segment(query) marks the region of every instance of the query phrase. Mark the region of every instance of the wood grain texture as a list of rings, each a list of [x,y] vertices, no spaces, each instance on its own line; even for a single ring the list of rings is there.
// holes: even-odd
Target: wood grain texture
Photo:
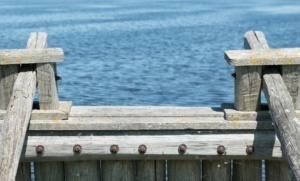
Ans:
[[[78,161],[74,162],[65,162],[65,179],[68,181],[81,181],[85,180],[90,181],[100,181],[100,172],[99,161]]]
[[[16,181],[31,181],[31,163],[29,162],[22,162],[24,163],[19,163],[19,164],[16,177]]]
[[[130,181],[134,180],[134,162],[131,160],[125,161],[121,161],[109,160],[111,161],[106,160],[101,162],[102,174],[102,180],[105,181],[113,181],[111,180],[118,181]]]
[[[138,181],[164,181],[165,179],[165,173],[164,175],[165,169],[165,161],[159,160],[139,160],[137,161],[136,162],[136,174],[137,172],[136,179]]]
[[[225,133],[201,132],[200,133],[194,132],[190,134],[186,133],[172,133],[157,132],[146,135],[129,134],[125,133],[117,135],[100,135],[95,132],[89,132],[89,136],[85,136],[80,132],[75,135],[61,136],[42,134],[39,136],[29,136],[23,150],[21,159],[24,161],[44,161],[75,160],[106,159],[126,159],[124,160],[133,159],[139,160],[154,159],[194,159],[207,158],[214,159],[219,158],[216,151],[217,145],[224,145],[226,148],[226,158],[231,157],[247,159],[277,159],[282,157],[279,141],[275,137],[274,132],[269,132],[241,133],[229,134],[231,133]],[[255,153],[247,156],[245,151],[247,144],[252,146],[255,140]],[[178,146],[183,143],[188,147],[187,153],[181,156],[178,152]],[[44,145],[45,151],[42,156],[37,156],[35,150],[36,145]],[[72,147],[76,144],[80,144],[83,149],[80,155],[74,155]],[[140,144],[147,144],[147,153],[143,155],[139,154],[137,149]],[[110,153],[110,149],[111,144],[117,144],[121,150],[115,155]]]
[[[287,164],[286,161],[282,160],[283,161],[267,160],[265,162],[265,171],[266,181],[292,181],[291,177],[291,173]]]
[[[282,65],[281,68],[281,72],[282,78],[291,96],[293,101],[294,109],[297,110],[299,109],[300,95],[300,73],[300,66],[298,65]]]
[[[225,51],[225,58],[230,65],[237,66],[245,66],[266,65],[299,65],[300,63],[300,48],[283,48],[281,49],[266,49],[260,50],[262,49],[252,50],[231,50]]]
[[[260,160],[233,160],[233,181],[238,181],[255,180],[262,180],[262,164]]]
[[[38,181],[64,181],[65,179],[64,166],[64,162],[35,162],[34,164],[34,168],[35,180]]]
[[[57,110],[59,107],[59,100],[58,96],[56,80],[55,75],[56,77],[55,63],[40,63],[36,65],[37,75],[37,79],[39,98],[39,106],[41,110]],[[43,32],[38,32],[37,35],[37,44],[36,48],[41,49],[47,48],[47,34]]]
[[[287,89],[281,76],[277,70],[268,68],[263,76],[263,89],[268,102],[272,119],[274,123],[277,136],[282,144],[282,148],[283,154],[289,165],[293,173],[293,178],[300,181],[300,158],[298,153],[300,149],[300,143],[299,145],[300,135],[300,124],[298,119],[296,116],[295,110],[293,105],[293,101]]]
[[[17,77],[18,69],[19,71],[19,66],[17,65],[0,65],[0,110],[6,110],[12,94],[14,84]]]
[[[25,137],[30,118],[36,83],[36,77],[35,73],[31,70],[25,69],[24,71],[20,72],[14,86],[12,97],[9,104],[3,125],[1,131],[1,135],[0,140],[1,144],[0,155],[0,178],[3,178],[5,180],[14,180],[17,172],[17,169]]]
[[[198,160],[193,160],[189,161],[185,160],[168,160],[168,175],[169,181],[184,181],[182,180],[189,181],[193,181],[200,180],[200,161]]]
[[[216,180],[230,181],[231,179],[231,163],[230,159],[224,159],[220,158],[219,160],[203,160],[202,163],[202,180],[205,181],[218,181]]]
[[[63,49],[59,48],[35,49],[31,48],[32,49],[18,49],[0,50],[0,65],[21,64],[46,63],[49,62],[62,62],[64,58]]]

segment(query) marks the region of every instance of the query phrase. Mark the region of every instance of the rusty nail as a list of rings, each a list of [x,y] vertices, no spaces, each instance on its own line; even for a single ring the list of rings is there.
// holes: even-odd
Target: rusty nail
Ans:
[[[184,154],[186,152],[187,148],[188,147],[184,144],[181,144],[180,146],[179,144],[178,151],[180,154]]]
[[[118,153],[119,149],[118,145],[111,145],[110,150],[110,152],[114,154]]]
[[[138,147],[138,152],[141,154],[145,154],[147,150],[147,146],[143,144]]]
[[[81,145],[77,144],[75,146],[74,144],[73,151],[75,153],[81,153],[82,149]]]
[[[42,145],[38,145],[36,148],[36,153],[39,154],[43,154],[44,152],[44,147]]]
[[[247,146],[246,151],[247,154],[253,154],[255,150],[254,146]]]
[[[217,152],[219,155],[223,155],[224,154],[226,149],[225,148],[223,145],[221,145],[217,147]]]

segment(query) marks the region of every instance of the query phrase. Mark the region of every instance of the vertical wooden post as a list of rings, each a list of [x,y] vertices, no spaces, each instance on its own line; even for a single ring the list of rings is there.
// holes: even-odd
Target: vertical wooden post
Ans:
[[[51,110],[58,109],[59,105],[59,101],[58,97],[56,79],[55,77],[56,73],[56,63],[40,63],[42,64],[37,64],[37,80],[39,96],[39,105],[41,110]],[[37,45],[41,48],[47,48],[47,34],[42,32],[38,32],[40,33],[37,33],[38,38],[37,41]]]
[[[143,161],[145,160],[143,160],[136,161],[137,178],[135,179],[138,181],[164,181],[165,179],[165,161],[163,160],[149,160]]]
[[[65,162],[65,174],[66,180],[79,180],[77,181],[84,180],[99,181],[100,179],[100,172],[99,161],[78,161],[74,162],[70,161],[71,162]]]
[[[170,181],[191,181],[200,180],[200,171],[201,173],[200,166],[200,161],[198,160],[169,160],[168,163],[168,176]]]
[[[105,181],[112,181],[110,180],[119,181],[130,181],[134,180],[134,162],[129,160],[130,161],[116,161],[104,160],[106,161],[102,161],[102,180]]]
[[[16,181],[31,181],[31,166],[30,162],[22,162],[24,163],[20,163],[18,167],[16,178]]]
[[[226,181],[230,181],[231,179],[231,161],[229,160],[203,160],[202,163],[202,180],[204,181],[221,180]]]
[[[0,109],[2,110],[6,110],[12,94],[15,81],[16,80],[19,67],[19,65],[0,65]]]
[[[261,180],[262,178],[262,165],[261,161],[253,160],[235,160],[233,163],[233,181],[250,180]]]
[[[286,162],[287,161],[278,161],[266,160],[265,163],[266,170],[265,173],[266,177],[266,181],[292,181],[291,177],[291,173],[289,168]]]
[[[63,162],[35,162],[34,165],[35,180],[38,181],[64,181],[65,179],[64,165]]]

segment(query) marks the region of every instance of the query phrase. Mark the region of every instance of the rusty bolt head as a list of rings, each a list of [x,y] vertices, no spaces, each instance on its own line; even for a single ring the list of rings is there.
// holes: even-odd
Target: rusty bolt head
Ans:
[[[80,154],[82,150],[82,149],[81,145],[77,144],[75,146],[74,144],[73,151],[75,153],[79,153]]]
[[[253,154],[255,150],[254,146],[247,146],[246,151],[247,154]]]
[[[39,154],[43,154],[44,152],[44,147],[42,145],[38,145],[36,148],[36,153]]]
[[[217,147],[217,152],[220,156],[221,155],[225,154],[226,149],[225,148],[223,145],[221,145]]]
[[[181,144],[180,146],[179,144],[178,151],[181,155],[182,154],[186,153],[187,147],[185,144]]]
[[[119,149],[118,145],[111,145],[110,150],[110,152],[114,154],[118,153]]]
[[[138,152],[141,154],[145,154],[147,150],[147,146],[143,144],[138,147]]]

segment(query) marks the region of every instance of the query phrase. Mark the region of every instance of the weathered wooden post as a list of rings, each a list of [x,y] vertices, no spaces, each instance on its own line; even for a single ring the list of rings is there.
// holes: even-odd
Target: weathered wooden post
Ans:
[[[18,75],[13,87],[13,91],[9,102],[1,131],[0,140],[1,144],[0,151],[0,178],[3,180],[15,180],[21,153],[26,133],[31,115],[32,106],[36,87],[36,74],[31,65],[25,65],[35,63],[44,62],[63,61],[63,51],[60,49],[36,49],[37,38],[30,36],[27,46],[27,49],[13,50],[0,50],[0,65],[9,65],[13,64],[15,65],[22,64],[21,72]]]
[[[296,151],[300,149],[300,145],[296,141],[300,139],[300,128],[295,112],[295,108],[298,108],[299,93],[294,89],[298,90],[299,84],[299,74],[296,70],[300,63],[300,48],[288,49],[277,49],[273,50],[268,48],[266,43],[265,49],[238,51],[225,51],[225,58],[229,64],[236,66],[246,66],[261,65],[265,66],[265,73],[263,76],[263,86],[264,92],[267,98],[272,119],[275,123],[275,127],[276,133],[281,142],[284,155],[287,160],[295,178],[298,180],[300,179],[300,164],[299,162],[300,158]],[[285,82],[282,78],[279,72],[274,65],[281,65],[285,76]],[[257,36],[258,43],[262,37]],[[285,85],[287,82],[289,91]],[[289,82],[293,82],[291,87]],[[289,71],[291,75],[287,75]],[[290,71],[287,69],[293,69]],[[263,40],[262,42],[267,42]]]

